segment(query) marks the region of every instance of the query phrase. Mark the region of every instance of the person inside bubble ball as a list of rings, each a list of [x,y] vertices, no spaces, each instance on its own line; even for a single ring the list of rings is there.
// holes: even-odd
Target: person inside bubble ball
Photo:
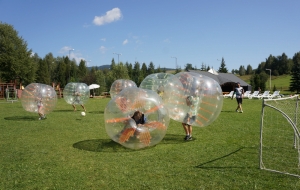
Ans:
[[[74,95],[74,100],[72,105],[75,112],[77,110],[75,104],[80,104],[81,106],[84,110],[86,113],[86,110],[85,105],[84,107],[82,100],[81,102],[81,98],[82,94],[79,92],[75,92]]]
[[[46,116],[43,112],[43,108],[44,104],[43,106],[42,96],[40,95],[36,97],[36,101],[38,110],[39,120],[46,119]]]
[[[131,118],[135,121],[137,126],[141,125],[146,123],[146,118],[143,113],[138,110],[137,112],[136,110]]]
[[[192,125],[195,122],[197,113],[198,111],[199,97],[197,96],[187,96],[186,101],[187,106],[189,106],[189,110],[184,119],[184,123],[183,121],[182,125],[186,134],[184,140],[192,140]]]
[[[162,97],[164,93],[164,87],[161,85],[157,88],[157,92],[160,97]]]
[[[135,135],[136,136],[137,136],[138,138],[139,134],[138,130],[135,130],[140,126],[141,126],[146,123],[147,120],[145,116],[141,111],[137,110],[138,111],[135,111],[132,117],[130,118],[134,120],[137,128],[134,127],[129,125],[127,122],[124,128],[120,133],[118,136],[119,140],[120,143],[124,143],[124,142],[128,141],[129,138]]]

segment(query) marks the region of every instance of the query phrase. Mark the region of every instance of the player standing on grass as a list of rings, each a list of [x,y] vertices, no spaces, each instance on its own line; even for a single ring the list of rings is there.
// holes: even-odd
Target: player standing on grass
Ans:
[[[234,90],[234,92],[231,99],[233,99],[233,98],[236,93],[236,98],[238,106],[237,105],[236,112],[238,112],[243,113],[242,104],[242,102],[244,91],[243,87],[241,87],[239,82],[237,82],[237,86]]]

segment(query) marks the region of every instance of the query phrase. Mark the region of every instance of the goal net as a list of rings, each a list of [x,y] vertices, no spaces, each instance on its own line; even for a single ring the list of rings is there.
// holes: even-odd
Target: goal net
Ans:
[[[291,175],[293,176],[300,177],[300,160],[299,137],[299,132],[300,126],[298,122],[299,113],[298,108],[299,96],[291,96],[293,97],[274,99],[264,99],[262,105],[261,121],[260,136],[260,169],[264,169],[270,171]]]

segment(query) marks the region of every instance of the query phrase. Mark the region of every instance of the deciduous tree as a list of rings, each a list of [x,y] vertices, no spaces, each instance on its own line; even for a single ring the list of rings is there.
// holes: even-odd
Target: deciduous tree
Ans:
[[[25,85],[35,81],[35,72],[37,68],[32,59],[31,58],[32,51],[27,48],[27,43],[22,37],[18,36],[18,32],[14,29],[12,25],[0,22],[0,65],[1,71],[0,73],[2,80],[8,82],[17,78],[19,78]]]

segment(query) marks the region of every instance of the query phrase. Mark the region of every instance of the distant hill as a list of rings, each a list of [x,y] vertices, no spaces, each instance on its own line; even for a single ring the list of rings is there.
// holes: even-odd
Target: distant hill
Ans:
[[[110,69],[110,65],[100,65],[102,66],[97,66],[97,69],[103,70],[108,69]],[[175,71],[175,69],[171,68],[166,68],[167,71]],[[86,67],[90,70],[94,67],[96,67],[94,66],[92,67]],[[161,69],[163,69],[162,67]]]
[[[97,68],[98,69],[102,70],[109,69],[110,69],[110,65],[100,65],[102,66],[97,66]],[[94,67],[96,67],[96,66],[91,67],[86,67],[90,70]]]

